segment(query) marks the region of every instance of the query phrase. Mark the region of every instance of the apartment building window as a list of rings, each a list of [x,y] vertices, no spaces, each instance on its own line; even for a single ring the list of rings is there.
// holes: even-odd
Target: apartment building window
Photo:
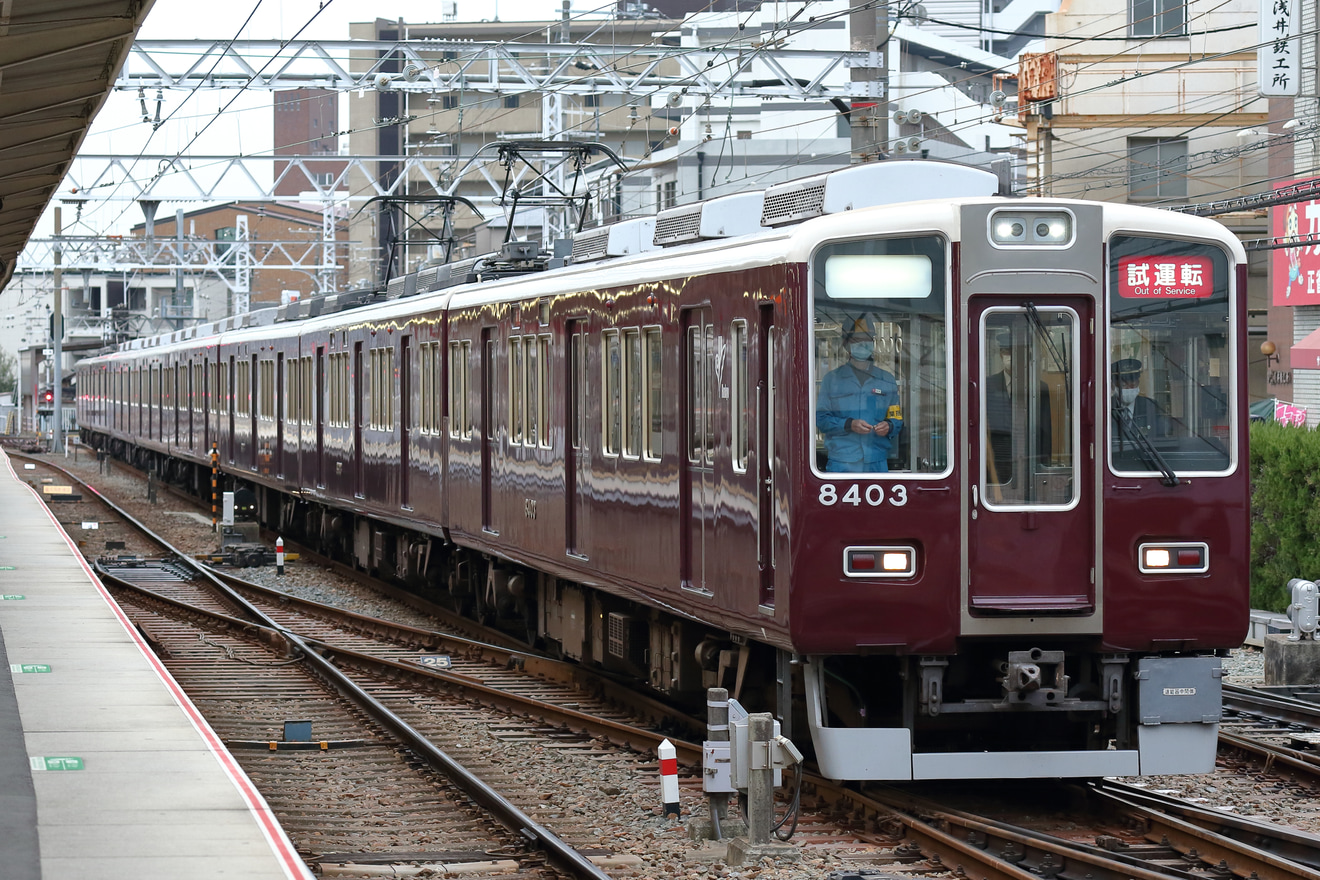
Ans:
[[[507,95],[503,97],[502,102],[503,107],[507,109],[513,109],[519,107],[520,103],[520,96],[515,94],[516,95]]]
[[[1129,200],[1134,201],[1146,201],[1187,199],[1187,142],[1185,138],[1128,138],[1128,154]]]
[[[1186,0],[1129,0],[1130,18],[1130,35],[1134,37],[1180,37],[1186,35]]]
[[[458,105],[458,95],[450,93],[441,96],[439,100],[441,109],[448,110],[457,109]]]
[[[677,186],[676,181],[667,181],[656,186],[657,210],[664,210],[672,208],[676,205],[677,197]]]

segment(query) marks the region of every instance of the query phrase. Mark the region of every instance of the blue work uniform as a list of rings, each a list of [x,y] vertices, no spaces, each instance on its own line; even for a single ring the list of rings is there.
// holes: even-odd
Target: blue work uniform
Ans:
[[[887,460],[903,424],[897,384],[892,374],[870,363],[863,379],[849,362],[826,374],[822,381],[817,397],[816,425],[823,435],[828,462],[825,470],[833,472],[888,472]],[[873,426],[886,419],[891,423],[888,436],[854,433],[847,428],[852,419],[860,419]]]

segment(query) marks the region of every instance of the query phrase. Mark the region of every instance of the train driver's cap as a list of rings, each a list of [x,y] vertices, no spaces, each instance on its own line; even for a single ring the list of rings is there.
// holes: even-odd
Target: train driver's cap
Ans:
[[[872,339],[873,335],[865,319],[859,318],[854,321],[850,328],[845,330],[843,338],[846,341],[860,337]]]
[[[1115,379],[1122,381],[1135,381],[1139,378],[1142,367],[1142,362],[1135,358],[1127,358],[1116,361],[1113,365],[1113,372]]]
[[[998,347],[1001,351],[1011,349],[1013,348],[1013,343],[1012,334],[1009,332],[1002,332],[998,334],[997,339]]]

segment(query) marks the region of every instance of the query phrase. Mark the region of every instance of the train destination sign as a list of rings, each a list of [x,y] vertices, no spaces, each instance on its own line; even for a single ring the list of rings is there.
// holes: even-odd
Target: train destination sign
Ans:
[[[1214,291],[1212,259],[1205,257],[1134,256],[1121,258],[1119,262],[1118,291],[1121,298],[1146,299],[1185,299],[1210,297]]]

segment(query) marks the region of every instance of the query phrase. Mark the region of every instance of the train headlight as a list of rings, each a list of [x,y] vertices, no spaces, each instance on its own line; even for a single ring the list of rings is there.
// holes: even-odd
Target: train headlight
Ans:
[[[1074,235],[1073,218],[1071,212],[1061,211],[1040,211],[1025,213],[1014,211],[993,212],[989,219],[989,231],[991,242],[995,247],[1068,247],[1073,243]]]
[[[843,557],[844,575],[854,578],[905,578],[914,577],[916,570],[917,552],[915,548],[910,546],[850,546],[845,549]]]
[[[1026,238],[1026,222],[1024,218],[1012,217],[997,217],[993,222],[993,240],[997,243],[1011,243],[1024,242]]]
[[[1208,544],[1196,542],[1152,542],[1139,545],[1138,552],[1139,571],[1144,574],[1198,574],[1207,572],[1209,567]]]

